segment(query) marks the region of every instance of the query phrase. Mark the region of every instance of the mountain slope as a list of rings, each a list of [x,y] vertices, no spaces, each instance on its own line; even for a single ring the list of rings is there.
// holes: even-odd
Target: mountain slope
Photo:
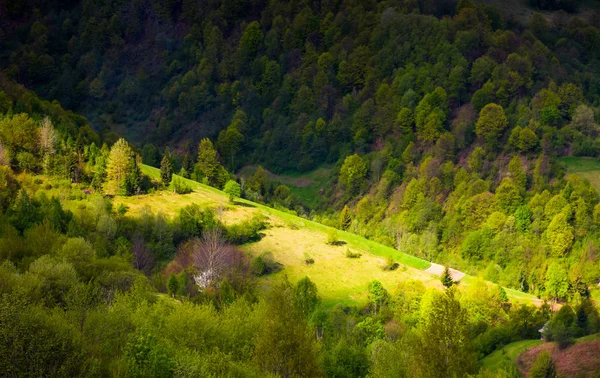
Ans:
[[[225,224],[234,224],[257,215],[268,216],[270,226],[260,241],[243,246],[244,250],[255,256],[268,252],[272,253],[276,261],[284,265],[283,272],[268,277],[266,281],[285,273],[294,283],[306,275],[316,284],[326,304],[330,306],[336,303],[356,304],[365,302],[367,297],[367,285],[373,280],[379,280],[392,294],[400,282],[411,280],[421,280],[428,286],[443,288],[438,277],[424,272],[431,264],[426,261],[351,233],[338,230],[340,245],[328,245],[327,240],[330,227],[296,216],[292,214],[243,199],[236,199],[234,205],[229,202],[228,195],[217,189],[177,176],[173,176],[193,188],[193,193],[180,195],[165,191],[160,191],[150,194],[128,197],[116,197],[114,201],[116,206],[123,204],[129,208],[128,215],[137,216],[147,210],[172,216],[188,204],[195,204],[216,209]],[[535,296],[510,289],[505,289],[510,299],[516,302],[537,304],[541,302]],[[160,177],[159,169],[144,165],[143,172],[156,180]],[[401,265],[393,271],[382,270],[388,256]],[[346,258],[346,249],[361,254],[361,258]],[[306,255],[314,259],[314,264],[306,265]],[[467,275],[462,281],[467,286],[471,278]]]

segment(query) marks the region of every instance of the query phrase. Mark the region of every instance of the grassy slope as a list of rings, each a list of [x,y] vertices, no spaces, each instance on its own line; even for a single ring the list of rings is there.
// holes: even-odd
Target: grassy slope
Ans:
[[[326,306],[341,302],[349,304],[361,303],[366,299],[368,282],[379,279],[390,292],[394,293],[398,282],[410,279],[422,280],[427,286],[442,288],[438,278],[422,271],[430,266],[428,262],[348,232],[338,231],[339,239],[347,244],[336,246],[326,245],[328,227],[266,206],[242,199],[237,199],[235,205],[229,203],[227,195],[217,189],[189,180],[180,178],[195,190],[191,194],[179,195],[164,191],[152,194],[130,197],[116,197],[115,204],[123,203],[129,207],[129,215],[137,216],[147,208],[154,212],[160,212],[172,216],[185,206],[194,203],[222,210],[220,214],[225,223],[235,223],[256,214],[266,215],[270,220],[272,227],[264,232],[265,236],[258,242],[243,246],[243,250],[255,256],[265,252],[272,252],[275,259],[286,266],[280,274],[287,274],[293,283],[306,275],[316,283]],[[507,289],[508,293],[512,300],[531,303],[537,300],[534,296]],[[396,271],[383,271],[381,268],[387,256],[391,256],[401,265]],[[159,169],[144,165],[143,172],[153,178],[159,178]],[[346,248],[363,255],[358,259],[349,259],[345,257]],[[306,253],[316,261],[313,265],[305,265],[304,260]],[[265,283],[274,278],[272,276],[265,279]]]
[[[567,168],[567,172],[572,174],[576,174],[581,177],[588,180],[593,187],[600,193],[600,160],[595,158],[581,157],[566,157],[558,159],[565,164]]]
[[[288,186],[292,194],[303,204],[311,208],[315,208],[318,204],[320,196],[320,191],[329,183],[331,175],[331,168],[327,167],[321,167],[309,172],[300,174],[298,173],[292,173],[284,175],[278,175],[267,172],[269,181],[282,184]],[[257,166],[246,166],[239,171],[237,175],[246,179],[252,176],[256,172]]]
[[[502,363],[505,359],[509,359],[515,361],[518,356],[527,350],[544,342],[541,340],[524,340],[509,344],[493,352],[481,360],[480,363],[482,367],[491,371],[496,371],[500,368]]]
[[[513,361],[516,361],[518,357],[527,351],[544,343],[542,340],[524,340],[509,344],[485,357],[480,362],[482,367],[491,371],[496,371],[500,368],[502,363],[505,359],[509,359]],[[580,344],[600,340],[600,333],[579,338],[575,340],[575,344]],[[554,344],[553,342],[548,344]]]

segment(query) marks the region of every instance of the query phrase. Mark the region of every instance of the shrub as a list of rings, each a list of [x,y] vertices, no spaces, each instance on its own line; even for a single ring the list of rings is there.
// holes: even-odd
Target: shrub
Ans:
[[[315,263],[314,258],[312,258],[309,254],[305,252],[304,255],[304,261],[306,265],[311,265]]]
[[[239,245],[254,241],[260,240],[261,236],[260,231],[266,228],[267,224],[264,216],[255,216],[249,221],[244,221],[238,224],[234,224],[227,229],[227,240],[232,243]]]
[[[327,235],[327,244],[332,245],[337,245],[339,241],[338,234],[337,230],[334,228],[332,228],[328,230]]]
[[[348,248],[346,248],[346,257],[349,258],[360,258],[361,256],[361,254],[357,252],[353,252]]]
[[[172,179],[171,185],[172,187],[176,194],[186,194],[192,192],[192,188],[186,183],[182,180],[177,177],[176,177]]]
[[[281,264],[275,261],[271,252],[266,252],[252,259],[250,266],[252,273],[258,276],[266,275],[277,272],[283,268]]]
[[[383,270],[390,271],[392,271],[398,268],[399,266],[400,265],[396,262],[394,260],[392,256],[388,256],[386,259],[386,261],[383,267]]]

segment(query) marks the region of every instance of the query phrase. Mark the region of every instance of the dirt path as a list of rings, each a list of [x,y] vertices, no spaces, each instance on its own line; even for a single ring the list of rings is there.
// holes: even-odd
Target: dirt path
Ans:
[[[441,265],[433,263],[431,263],[431,266],[427,269],[424,271],[427,273],[440,276],[443,274],[445,267]],[[451,268],[449,268],[451,276],[454,281],[460,281],[465,275],[464,273]]]

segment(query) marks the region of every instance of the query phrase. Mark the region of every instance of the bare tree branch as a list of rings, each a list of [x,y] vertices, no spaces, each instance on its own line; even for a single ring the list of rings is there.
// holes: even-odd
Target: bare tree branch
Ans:
[[[145,246],[144,240],[142,235],[138,233],[134,236],[133,241],[133,245],[134,267],[146,274],[148,274],[154,265],[154,259],[152,255],[148,252]]]

